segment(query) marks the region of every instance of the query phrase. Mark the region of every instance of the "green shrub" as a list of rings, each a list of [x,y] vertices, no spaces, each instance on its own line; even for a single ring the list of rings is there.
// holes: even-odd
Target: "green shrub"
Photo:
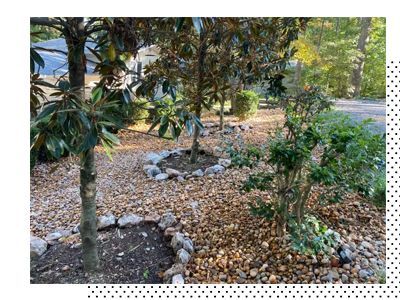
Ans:
[[[243,186],[243,190],[247,192],[254,190],[268,191],[269,199],[263,204],[263,199],[257,201],[256,205],[250,205],[251,212],[276,221],[278,236],[284,236],[288,228],[294,247],[299,251],[305,253],[313,253],[324,252],[336,242],[337,238],[325,226],[321,226],[309,206],[312,192],[315,187],[321,188],[319,205],[324,205],[325,201],[338,201],[349,192],[360,192],[360,188],[367,189],[367,185],[371,180],[371,175],[380,170],[384,164],[385,142],[381,135],[373,134],[368,126],[371,121],[367,120],[359,123],[342,114],[325,113],[330,108],[331,102],[314,87],[307,87],[304,91],[295,97],[291,97],[282,102],[285,108],[285,122],[282,128],[278,128],[276,134],[268,140],[266,154],[256,159],[264,161],[269,168],[250,176]]]
[[[143,123],[147,121],[145,120],[148,120],[150,116],[149,109],[149,105],[150,107],[148,100],[143,98],[140,98],[133,101],[132,105],[131,120],[135,123]]]
[[[245,120],[255,115],[256,115],[259,103],[259,98],[258,94],[252,91],[248,90],[246,91],[242,91],[236,94],[236,103],[234,113],[235,116],[239,118],[239,120]]]
[[[385,207],[386,203],[386,182],[385,171],[383,170],[384,171],[377,172],[374,177],[374,178],[370,187],[371,188],[368,197],[377,207]]]

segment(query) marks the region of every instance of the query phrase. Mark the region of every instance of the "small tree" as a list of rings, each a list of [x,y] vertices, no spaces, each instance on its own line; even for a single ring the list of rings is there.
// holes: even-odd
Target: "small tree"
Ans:
[[[293,53],[290,43],[297,38],[299,30],[303,28],[306,20],[301,18],[168,18],[160,28],[164,32],[157,41],[157,45],[160,49],[159,58],[145,70],[149,79],[148,84],[142,86],[139,92],[146,91],[153,87],[161,86],[164,94],[168,93],[175,99],[177,88],[181,89],[183,96],[183,103],[192,114],[192,120],[195,124],[193,131],[193,138],[190,161],[196,163],[199,147],[199,138],[202,127],[201,122],[201,114],[203,109],[209,109],[215,101],[219,101],[223,107],[226,97],[226,91],[231,88],[233,82],[236,78],[240,82],[251,83],[260,80],[281,80],[281,77],[275,76],[277,72],[283,70],[287,61]],[[158,122],[161,128],[167,124],[169,119],[164,117],[163,122],[160,117],[154,125]]]
[[[42,81],[36,73],[35,66],[44,67],[44,62],[35,49],[31,47],[31,128],[36,128],[35,135],[31,140],[31,149],[39,149],[43,144],[55,158],[59,158],[65,150],[80,157],[80,194],[82,202],[80,229],[82,244],[84,268],[86,272],[95,272],[99,266],[99,259],[97,249],[96,186],[95,146],[101,142],[109,156],[113,146],[119,142],[117,137],[110,132],[110,128],[122,128],[121,121],[115,117],[115,111],[122,108],[121,103],[131,102],[131,90],[124,82],[125,76],[130,72],[122,58],[123,54],[135,55],[139,49],[149,43],[150,33],[148,19],[120,18],[78,18],[31,18],[31,24],[51,27],[59,32],[65,38],[67,46],[68,74],[68,80],[60,80],[58,86],[52,86]],[[86,41],[90,38],[95,39],[98,46],[94,49],[88,48],[96,57],[98,61],[96,68],[101,77],[99,84],[93,89],[89,97],[85,96],[85,82],[86,58],[85,53]],[[40,89],[40,85],[45,85],[54,89],[52,95],[56,100],[48,101],[44,92]],[[44,49],[48,51],[55,51],[52,49]]]
[[[384,154],[384,141],[381,136],[372,134],[367,126],[368,120],[357,125],[348,118],[335,114],[334,116],[323,113],[329,110],[330,103],[315,87],[309,87],[296,97],[286,99],[284,104],[285,110],[285,123],[268,142],[265,156],[259,159],[266,161],[267,169],[263,172],[251,175],[244,185],[244,190],[248,192],[254,189],[269,191],[271,195],[271,202],[265,202],[259,198],[256,205],[251,205],[253,213],[275,220],[277,225],[277,236],[283,236],[289,226],[292,237],[305,238],[306,232],[315,234],[323,232],[316,229],[309,231],[308,223],[315,227],[315,222],[309,220],[315,209],[308,205],[313,188],[318,186],[322,187],[319,201],[338,201],[347,192],[353,190],[357,191],[359,184],[364,182],[369,175],[382,165]]]

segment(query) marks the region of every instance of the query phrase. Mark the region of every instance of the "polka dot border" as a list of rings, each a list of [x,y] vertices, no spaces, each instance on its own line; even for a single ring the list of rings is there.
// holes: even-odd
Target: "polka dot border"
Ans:
[[[386,192],[387,196],[386,217],[386,284],[379,284],[315,285],[296,284],[292,285],[268,285],[264,284],[250,285],[228,285],[224,284],[212,285],[124,285],[88,285],[88,299],[312,299],[316,298],[327,299],[399,299],[399,263],[397,259],[399,255],[399,232],[400,224],[399,219],[400,204],[399,167],[398,152],[400,148],[400,128],[399,124],[400,106],[400,60],[392,60],[387,63],[386,81],[387,85],[386,112],[386,173]]]

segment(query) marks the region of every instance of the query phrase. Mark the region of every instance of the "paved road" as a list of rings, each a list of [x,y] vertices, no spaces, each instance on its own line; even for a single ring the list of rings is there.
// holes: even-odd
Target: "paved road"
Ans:
[[[335,101],[335,105],[338,110],[350,115],[354,120],[359,121],[368,118],[372,118],[376,120],[373,127],[375,127],[378,132],[385,133],[385,119],[386,113],[385,111],[386,105],[384,101],[377,101],[355,100],[342,100],[340,99]]]

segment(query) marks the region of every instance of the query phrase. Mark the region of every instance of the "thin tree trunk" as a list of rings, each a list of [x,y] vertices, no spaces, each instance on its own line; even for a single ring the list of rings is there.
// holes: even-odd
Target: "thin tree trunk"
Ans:
[[[223,130],[224,126],[224,108],[226,100],[226,94],[224,90],[222,93],[222,98],[220,104],[220,108],[219,125],[219,130]]]
[[[195,107],[195,114],[200,121],[201,117],[201,113],[203,92],[204,68],[204,64],[206,53],[206,43],[203,31],[200,35],[200,43],[198,53],[198,72],[197,93]],[[190,163],[196,163],[198,155],[199,149],[199,141],[198,141],[200,134],[200,129],[196,124],[194,131],[193,140],[191,148]]]
[[[99,266],[99,261],[96,241],[97,239],[97,229],[96,202],[95,198],[96,194],[96,174],[94,150],[93,148],[83,153],[81,157],[80,178],[80,193],[82,205],[81,213],[80,230],[83,254],[83,263],[85,271],[90,273],[96,271]],[[78,97],[85,101],[85,72],[86,66],[84,50],[86,39],[84,31],[84,18],[68,18],[69,27],[65,31],[65,36],[68,49],[68,58],[69,80],[72,88],[77,88],[76,93]]]
[[[297,60],[295,71],[294,81],[296,89],[298,89],[300,86],[301,77],[302,67],[302,62],[299,60]]]
[[[365,60],[366,46],[369,40],[369,35],[371,27],[371,23],[372,19],[371,17],[361,18],[361,30],[358,42],[357,49],[360,52],[355,61],[355,67],[353,70],[351,81],[351,96],[355,98],[360,96],[362,79]]]
[[[97,248],[97,228],[96,205],[96,173],[94,149],[92,148],[82,154],[81,160],[80,179],[80,191],[82,206],[81,212],[80,229],[83,253],[83,264],[86,272],[93,272],[97,270],[99,266],[99,260]]]

